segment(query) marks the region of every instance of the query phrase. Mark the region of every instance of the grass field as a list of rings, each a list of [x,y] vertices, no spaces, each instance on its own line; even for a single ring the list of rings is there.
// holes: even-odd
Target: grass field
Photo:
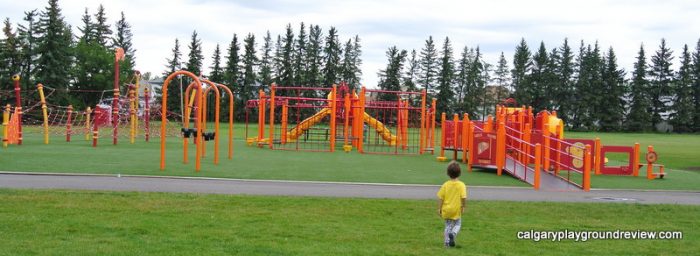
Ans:
[[[221,146],[221,162],[219,166],[213,165],[213,143],[208,143],[208,155],[203,159],[202,172],[194,173],[194,148],[190,147],[190,164],[182,165],[182,139],[169,138],[167,146],[167,165],[165,171],[159,171],[159,139],[155,138],[147,144],[140,137],[135,144],[128,144],[128,139],[122,137],[118,146],[112,146],[108,135],[104,133],[98,148],[91,148],[90,143],[75,135],[72,143],[66,143],[63,137],[52,136],[50,145],[43,145],[39,133],[29,130],[25,138],[25,145],[0,150],[0,171],[84,173],[195,176],[259,179],[302,180],[425,184],[441,184],[446,178],[444,172],[445,164],[436,162],[434,155],[410,156],[376,155],[338,152],[334,153],[279,151],[244,146],[244,124],[236,124],[235,129],[235,155],[233,160],[226,159],[226,142],[223,136]],[[660,157],[659,162],[672,169],[666,179],[649,181],[642,177],[592,176],[592,188],[676,189],[687,190],[700,190],[700,171],[679,170],[700,166],[700,135],[632,134],[567,133],[568,138],[589,138],[600,137],[605,145],[632,145],[636,140],[644,145],[654,144]],[[469,185],[525,186],[526,184],[507,176],[497,177],[492,170],[476,170],[471,173],[465,173],[462,179]],[[222,125],[222,134],[226,134],[225,125]],[[250,136],[256,132],[251,128]]]
[[[368,255],[634,255],[691,255],[700,251],[699,206],[584,203],[544,203],[469,201],[456,249],[442,248],[442,220],[435,214],[435,202],[423,200],[343,199],[209,195],[154,193],[88,192],[0,189],[0,255],[27,255],[40,254],[63,255]],[[579,231],[636,230],[661,231],[683,231],[683,240],[590,240],[586,242],[564,241],[560,242],[516,240],[516,232],[532,230],[555,231],[567,229]]]

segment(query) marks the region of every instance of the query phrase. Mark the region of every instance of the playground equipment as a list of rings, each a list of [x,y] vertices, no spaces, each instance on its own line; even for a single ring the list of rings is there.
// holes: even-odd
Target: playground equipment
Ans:
[[[166,134],[168,120],[167,101],[167,89],[173,79],[180,75],[188,77],[192,81],[187,88],[185,92],[184,99],[185,113],[182,117],[182,126],[181,130],[183,141],[183,163],[187,164],[189,161],[188,151],[189,145],[189,138],[194,137],[195,153],[195,171],[201,171],[201,159],[205,154],[205,143],[210,140],[214,140],[214,165],[219,163],[219,133],[220,93],[219,88],[224,89],[227,93],[229,101],[228,159],[231,159],[233,155],[233,106],[234,94],[224,85],[218,84],[196,76],[190,72],[181,70],[168,75],[163,84],[161,110],[161,134]],[[213,91],[215,98],[214,132],[206,132],[207,122],[207,97],[210,91]],[[161,148],[160,169],[165,170],[165,150],[166,136],[161,136]],[[194,122],[194,128],[190,128],[190,121]],[[206,89],[203,85],[207,85]]]
[[[589,191],[591,170],[597,175],[619,175],[638,176],[638,171],[643,165],[639,163],[639,143],[632,147],[616,146],[603,146],[599,140],[564,139],[563,121],[557,117],[556,112],[542,111],[535,116],[531,107],[507,107],[499,105],[496,109],[496,118],[489,117],[484,121],[471,121],[466,113],[462,118],[455,114],[450,121],[443,112],[441,120],[442,128],[441,148],[438,160],[442,161],[446,160],[445,151],[453,151],[452,159],[458,159],[461,152],[462,161],[467,163],[469,172],[474,167],[496,169],[499,176],[504,170],[513,176],[532,185],[535,189],[562,190],[580,190]],[[651,179],[664,177],[663,165],[654,164],[657,158],[652,146],[649,146],[647,156],[647,177]],[[605,153],[628,153],[627,164],[622,166],[609,166],[606,160]],[[653,172],[654,167],[658,169],[658,173]]]
[[[246,135],[248,144],[271,149],[334,152],[336,149],[336,142],[342,143],[342,150],[349,153],[354,147],[361,153],[390,154],[422,154],[426,151],[433,151],[434,141],[435,113],[435,99],[430,109],[426,108],[426,91],[414,92],[405,92],[374,90],[363,88],[358,92],[350,91],[347,85],[343,83],[339,87],[334,85],[329,88],[301,87],[287,87],[271,85],[269,95],[260,90],[258,100],[249,100],[246,104]],[[248,124],[251,110],[258,111],[258,132],[256,137],[248,137]]]

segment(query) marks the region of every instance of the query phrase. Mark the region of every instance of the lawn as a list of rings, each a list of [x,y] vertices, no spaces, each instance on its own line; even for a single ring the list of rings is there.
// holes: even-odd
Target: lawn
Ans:
[[[56,190],[0,190],[0,255],[26,255],[41,254],[64,255],[357,255],[649,255],[691,255],[700,251],[699,206],[598,203],[554,203],[469,201],[456,249],[442,248],[442,221],[436,216],[434,200],[351,199],[294,197],[277,197],[119,192],[80,192]],[[516,232],[532,230],[552,231],[567,230],[586,231],[641,230],[656,231],[683,231],[683,240],[590,240],[586,242],[564,241],[560,242],[516,240]]]
[[[41,134],[28,128],[24,145],[0,149],[0,171],[45,172],[184,176],[262,179],[363,182],[419,184],[441,184],[446,178],[444,173],[445,163],[436,162],[434,155],[406,156],[360,154],[356,152],[344,153],[339,147],[336,153],[280,151],[245,146],[244,140],[244,124],[236,124],[235,129],[235,151],[233,160],[226,159],[226,137],[221,138],[221,162],[217,167],[213,163],[213,143],[207,143],[208,152],[202,163],[202,172],[194,172],[194,148],[190,146],[190,164],[182,165],[182,140],[174,137],[168,139],[166,171],[159,171],[159,138],[153,138],[148,144],[140,137],[135,144],[129,144],[127,138],[120,138],[120,145],[112,146],[108,134],[103,134],[98,147],[94,148],[80,136],[74,136],[72,143],[66,143],[63,137],[52,136],[50,145],[42,145]],[[673,169],[665,179],[649,181],[641,177],[592,176],[592,188],[676,189],[685,190],[700,190],[700,172],[675,169],[700,165],[700,135],[632,134],[567,133],[568,137],[601,137],[604,144],[632,145],[636,140],[645,145],[653,142],[660,156],[660,162]],[[475,170],[471,173],[465,173],[462,179],[469,185],[524,186],[528,185],[506,175],[498,177],[493,170]],[[226,134],[226,126],[222,125],[222,134]],[[252,128],[248,135],[257,134]]]

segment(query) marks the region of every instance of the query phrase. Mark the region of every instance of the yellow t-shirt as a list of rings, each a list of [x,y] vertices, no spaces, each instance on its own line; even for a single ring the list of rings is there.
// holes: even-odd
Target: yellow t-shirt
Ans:
[[[443,201],[442,208],[442,219],[459,219],[461,216],[461,200],[462,198],[466,199],[467,197],[466,185],[462,182],[458,180],[447,180],[441,187],[437,194],[438,198]]]

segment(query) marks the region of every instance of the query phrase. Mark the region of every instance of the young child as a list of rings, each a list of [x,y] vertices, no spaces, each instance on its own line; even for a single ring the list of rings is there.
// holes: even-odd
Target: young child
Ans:
[[[457,233],[460,231],[461,225],[461,216],[464,211],[467,196],[466,185],[458,179],[461,174],[461,171],[459,163],[452,161],[447,168],[447,175],[451,178],[443,184],[437,194],[438,198],[438,213],[445,221],[445,225],[444,236],[445,246],[454,247]]]

